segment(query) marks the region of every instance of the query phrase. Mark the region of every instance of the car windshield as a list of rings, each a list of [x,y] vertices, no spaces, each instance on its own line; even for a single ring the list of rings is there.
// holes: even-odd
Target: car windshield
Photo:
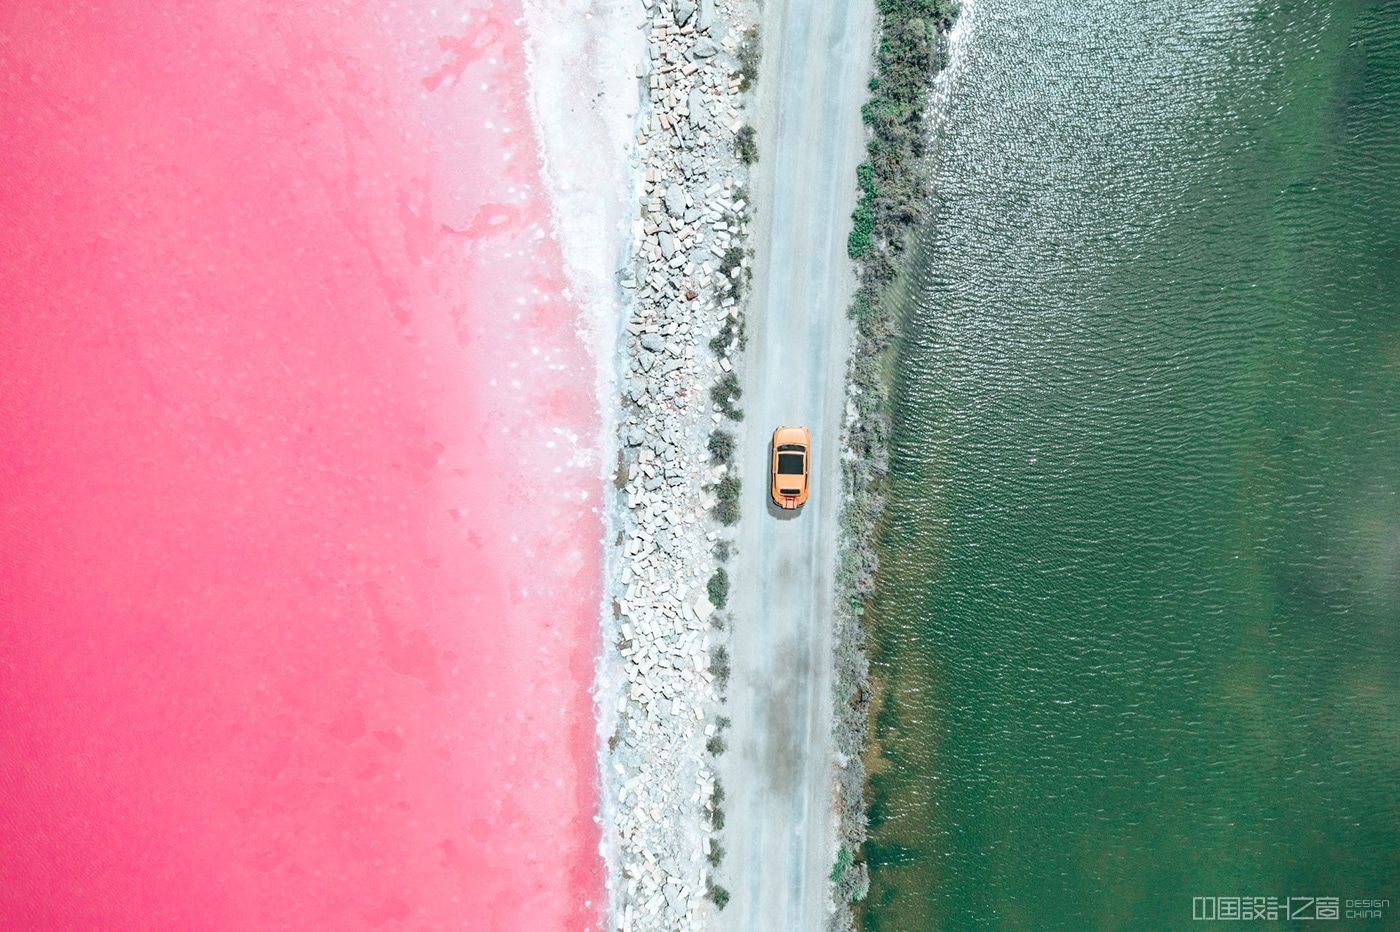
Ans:
[[[802,454],[792,453],[780,453],[778,457],[778,474],[799,475],[803,473],[803,458]]]

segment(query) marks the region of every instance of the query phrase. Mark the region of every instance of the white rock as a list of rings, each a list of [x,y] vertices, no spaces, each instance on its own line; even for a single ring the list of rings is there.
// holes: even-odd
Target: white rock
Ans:
[[[702,594],[691,606],[692,610],[699,621],[704,622],[708,620],[714,611],[714,607],[710,602],[706,594]]]

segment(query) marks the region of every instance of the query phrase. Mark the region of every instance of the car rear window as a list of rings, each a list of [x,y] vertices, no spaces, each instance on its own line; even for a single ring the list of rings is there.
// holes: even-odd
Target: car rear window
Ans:
[[[799,475],[803,473],[803,458],[802,454],[790,453],[780,453],[778,457],[778,474],[794,474]]]

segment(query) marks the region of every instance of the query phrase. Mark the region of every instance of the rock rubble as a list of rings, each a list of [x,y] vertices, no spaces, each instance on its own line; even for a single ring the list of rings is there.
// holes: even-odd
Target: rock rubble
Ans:
[[[616,703],[616,727],[603,760],[616,836],[611,912],[617,928],[627,931],[701,929],[714,909],[705,896],[712,880],[707,855],[714,844],[708,812],[716,780],[705,745],[722,699],[709,665],[716,617],[704,586],[715,565],[711,486],[723,470],[710,464],[705,445],[714,415],[707,391],[719,374],[735,368],[730,345],[716,358],[707,347],[735,301],[726,285],[747,268],[721,269],[720,259],[731,246],[742,245],[750,224],[741,186],[746,176],[734,153],[734,134],[743,122],[734,55],[753,6],[726,0],[641,0],[647,53],[637,72],[646,101],[636,128],[636,176],[640,203],[632,228],[633,260],[621,278],[630,314],[625,333],[617,484],[620,515],[611,596],[618,640],[609,647],[623,672],[618,694],[599,699]]]

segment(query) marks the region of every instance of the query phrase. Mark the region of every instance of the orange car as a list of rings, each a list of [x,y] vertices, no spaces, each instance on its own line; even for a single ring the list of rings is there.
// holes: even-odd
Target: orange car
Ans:
[[[772,440],[772,470],[771,493],[774,503],[785,509],[798,509],[807,501],[809,489],[810,453],[810,433],[805,427],[789,426],[780,426],[774,432]]]

